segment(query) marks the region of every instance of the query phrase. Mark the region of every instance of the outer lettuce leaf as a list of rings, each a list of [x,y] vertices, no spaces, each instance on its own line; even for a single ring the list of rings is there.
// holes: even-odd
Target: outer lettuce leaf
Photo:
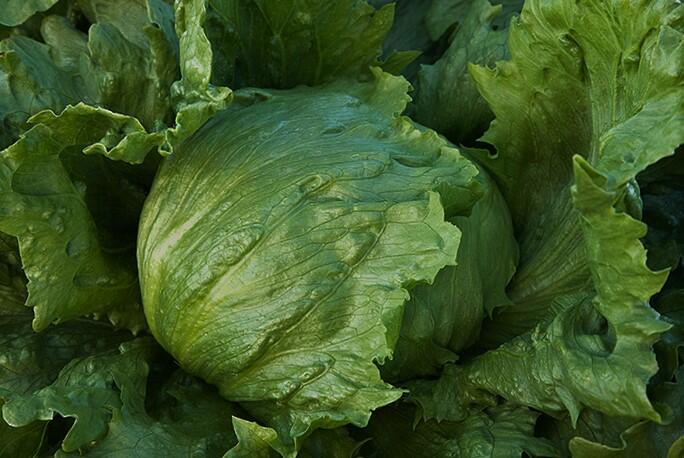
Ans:
[[[22,396],[14,396],[3,407],[3,415],[6,422],[16,427],[34,424],[38,420],[51,420],[56,413],[65,417],[72,417],[76,420],[66,435],[56,456],[67,456],[85,454],[89,456],[110,456],[114,455],[162,457],[175,456],[194,456],[221,457],[236,441],[230,422],[231,414],[240,412],[220,397],[214,389],[181,373],[174,374],[168,382],[158,386],[151,399],[146,390],[150,362],[158,356],[158,347],[149,339],[138,339],[121,345],[119,349],[99,352],[85,358],[72,360],[60,373],[58,378],[50,385]]]
[[[637,4],[559,0],[550,2],[528,2],[510,37],[513,60],[500,65],[496,71],[479,69],[475,73],[485,97],[489,99],[498,119],[484,138],[496,144],[499,156],[488,163],[502,184],[520,231],[523,265],[514,278],[511,293],[515,303],[523,292],[534,295],[510,307],[510,313],[500,315],[500,319],[533,313],[528,306],[535,301],[542,306],[539,318],[550,315],[554,317],[461,367],[451,367],[436,386],[445,388],[454,405],[445,408],[437,390],[428,393],[430,382],[420,382],[418,400],[426,412],[438,413],[446,419],[465,418],[473,404],[494,402],[494,394],[557,416],[567,410],[574,423],[584,406],[612,415],[662,420],[647,398],[646,385],[658,369],[651,346],[669,327],[647,301],[662,288],[668,272],[652,272],[646,265],[646,253],[639,240],[646,234],[646,226],[631,215],[636,213],[633,203],[635,175],[668,154],[684,140],[681,68],[673,64],[681,53],[681,34],[665,24],[683,10],[667,2],[653,2],[645,13]],[[622,45],[632,50],[630,43],[639,43],[640,58],[623,60]],[[567,154],[580,147],[586,159],[576,154],[572,160],[573,173],[565,179]],[[550,137],[566,141],[543,144],[548,150],[535,149],[543,128]],[[531,100],[530,117],[517,116],[522,100]],[[606,40],[606,29],[629,41]],[[529,166],[534,160],[548,160],[550,168]],[[569,280],[586,271],[587,279],[577,285]],[[562,110],[579,110],[586,103],[586,118]],[[559,266],[570,265],[570,271],[549,267],[552,260]],[[529,276],[533,270],[539,276],[534,284]],[[524,189],[512,185],[530,180]],[[519,219],[521,214],[531,218],[530,222]],[[540,194],[528,195],[527,189],[533,189]],[[499,329],[511,323],[500,321]],[[558,290],[565,284],[574,288]],[[517,136],[510,130],[517,126]]]
[[[212,119],[177,155],[165,160],[145,207],[139,237],[138,256],[146,316],[154,336],[187,370],[218,386],[226,398],[241,402],[246,409],[276,431],[286,446],[297,448],[299,439],[318,427],[330,428],[347,423],[365,425],[372,409],[397,399],[402,393],[382,381],[374,363],[390,356],[399,332],[407,288],[433,279],[439,269],[455,261],[459,230],[444,221],[444,207],[451,215],[466,212],[478,196],[476,169],[433,132],[417,130],[408,119],[396,117],[406,104],[406,81],[377,71],[374,81],[360,84],[344,81],[318,89],[303,88],[279,92],[247,91],[238,98],[246,107],[237,106]],[[275,192],[263,193],[264,186]]]
[[[484,331],[484,339],[492,346],[531,329],[537,324],[573,304],[592,297],[593,292],[579,217],[570,200],[570,188],[574,182],[571,155],[581,155],[604,172],[632,170],[637,172],[682,142],[681,117],[681,33],[670,26],[681,13],[673,11],[675,4],[670,1],[651,1],[628,5],[618,2],[581,1],[575,6],[566,1],[540,2],[527,2],[520,19],[514,22],[509,38],[512,60],[499,65],[496,70],[473,67],[472,71],[483,96],[489,103],[497,118],[483,139],[497,147],[498,157],[482,159],[495,176],[510,207],[521,248],[520,266],[508,290],[515,306],[501,311]]]
[[[268,458],[277,456],[307,458],[318,458],[322,457],[339,458],[353,458],[361,445],[352,439],[345,428],[327,429],[320,429],[313,432],[304,442],[301,450],[297,453],[289,448],[279,439],[276,431],[271,428],[261,426],[257,423],[233,417],[233,427],[239,440],[238,444],[226,453],[226,458]]]
[[[9,52],[1,60],[0,81],[7,80],[0,87],[5,102],[0,107],[0,114],[10,129],[3,140],[5,146],[24,129],[23,124],[28,117],[44,109],[62,111],[67,105],[82,102],[101,106],[137,117],[147,129],[158,128],[169,121],[169,103],[170,87],[178,72],[177,60],[173,50],[178,47],[175,37],[169,37],[162,31],[173,18],[171,7],[160,0],[130,1],[127,10],[111,8],[110,2],[92,1],[79,3],[93,22],[87,37],[65,18],[60,16],[47,16],[41,21],[40,33],[45,45],[27,37],[15,37],[3,42],[2,46]],[[149,16],[146,11],[146,2],[150,10]]]
[[[470,144],[483,134],[494,116],[486,102],[480,95],[472,78],[468,71],[468,65],[473,63],[485,66],[492,65],[497,61],[507,57],[507,39],[508,31],[505,25],[501,28],[493,22],[503,13],[500,5],[493,6],[486,0],[478,0],[474,2],[467,2],[468,7],[462,23],[452,37],[450,45],[443,56],[435,64],[421,67],[418,77],[418,95],[415,105],[415,119],[425,125],[439,131],[457,144]]]
[[[41,34],[46,44],[21,36],[3,41],[0,45],[7,53],[0,58],[0,117],[9,128],[0,138],[0,146],[9,145],[25,128],[24,123],[29,116],[45,109],[61,112],[68,104],[84,103],[104,107],[115,112],[135,117],[146,130],[156,133],[154,146],[163,154],[170,153],[174,146],[191,134],[214,113],[227,105],[231,97],[230,89],[210,86],[212,53],[202,28],[205,13],[203,0],[177,0],[176,5],[178,39],[173,31],[173,9],[162,0],[126,0],[124,4],[97,0],[80,0],[79,5],[92,23],[87,36],[81,32],[65,17],[49,16],[42,21]],[[175,120],[175,127],[167,127]]]
[[[194,456],[212,458],[222,457],[230,446],[236,443],[237,439],[231,426],[231,414],[236,413],[236,408],[220,397],[213,388],[180,372],[160,387],[157,395],[150,409],[146,409],[144,388],[140,389],[127,399],[122,398],[123,407],[113,410],[111,420],[108,425],[107,435],[87,451],[87,456],[100,457],[108,457],[119,454],[127,456],[154,457]],[[61,453],[60,456],[71,456],[72,454]]]
[[[26,311],[22,308],[26,298],[26,280],[21,265],[18,246],[16,238],[0,232],[0,311],[11,310],[21,310]]]
[[[46,108],[60,109],[79,100],[113,107],[132,116],[81,103],[67,106],[58,116],[52,111],[42,111],[29,120],[36,126],[2,154],[2,209],[0,229],[20,238],[23,264],[29,278],[29,304],[36,310],[35,329],[40,330],[52,323],[94,313],[106,313],[114,323],[136,331],[146,327],[139,306],[133,246],[138,217],[145,191],[137,186],[139,172],[73,154],[76,150],[134,164],[144,163],[148,152],[157,148],[166,154],[230,100],[230,90],[209,85],[211,51],[201,28],[205,10],[202,1],[177,2],[182,80],[170,87],[177,71],[174,42],[169,38],[170,6],[158,0],[130,1],[130,20],[125,11],[111,7],[110,3],[92,0],[81,4],[88,17],[97,23],[90,27],[88,40],[65,19],[51,16],[44,20],[42,32],[47,46],[22,36],[2,43],[15,50],[5,56],[13,71],[0,74],[13,84],[6,89],[15,96],[2,109],[11,118],[14,113],[22,113],[9,137],[25,129],[25,114]],[[171,90],[176,97],[176,127],[165,128]],[[154,160],[147,160],[143,172],[155,167]],[[36,102],[33,93],[47,94]]]
[[[77,450],[98,439],[106,433],[108,421],[111,417],[113,409],[120,408],[123,402],[144,388],[145,377],[147,368],[145,361],[149,358],[152,347],[149,342],[132,342],[121,346],[121,351],[109,351],[96,356],[73,360],[61,370],[58,378],[54,383],[29,394],[14,397],[3,406],[3,417],[8,424],[21,427],[38,420],[50,420],[57,414],[66,417],[73,417],[75,421],[62,443],[62,449],[67,452]]]
[[[211,65],[213,56],[210,43],[202,28],[206,15],[205,0],[177,0],[175,4],[176,20],[176,30],[180,41],[181,79],[173,84],[171,89],[172,97],[175,101],[176,123],[175,127],[167,130],[166,134],[167,140],[162,146],[162,151],[171,152],[174,147],[192,134],[214,114],[228,105],[232,98],[232,92],[226,87],[216,87],[210,84],[212,69]]]
[[[221,398],[213,388],[182,373],[154,375],[169,380],[156,385],[151,395],[146,395],[147,361],[159,352],[149,340],[129,343],[119,351],[116,346],[132,339],[131,333],[115,331],[105,323],[89,320],[72,320],[35,334],[31,328],[32,313],[22,305],[22,290],[16,290],[17,301],[3,292],[12,288],[2,279],[3,287],[0,291],[0,357],[0,405],[5,401],[4,420],[0,420],[0,451],[12,457],[30,456],[48,446],[45,435],[54,411],[77,419],[70,433],[63,440],[61,456],[70,450],[87,449],[89,456],[109,456],[120,453],[162,457],[195,454],[199,456],[220,457],[236,440],[230,425],[230,415],[242,413]],[[171,362],[157,359],[154,364]]]
[[[662,292],[653,299],[654,307],[673,327],[664,334],[661,340],[656,344],[655,348],[659,367],[659,371],[651,382],[658,383],[671,380],[675,372],[682,363],[682,348],[684,348],[684,269],[680,267],[671,274],[671,275]]]
[[[429,10],[426,15],[426,27],[431,39],[436,41],[445,34],[448,30],[461,23],[468,14],[472,2],[468,0],[432,0]]]
[[[317,458],[321,457],[340,458],[352,458],[356,456],[358,451],[362,444],[353,439],[345,428],[337,428],[332,430],[326,429],[320,429],[315,431],[312,435],[308,437],[302,449],[298,455],[303,458]]]
[[[393,359],[386,362],[382,369],[383,378],[391,381],[439,375],[442,365],[457,360],[457,353],[477,342],[483,319],[496,307],[508,304],[505,288],[514,272],[517,260],[517,248],[507,207],[496,186],[484,171],[480,170],[479,180],[483,183],[484,196],[474,205],[470,215],[455,217],[449,220],[462,231],[456,266],[447,267],[439,272],[433,284],[418,286],[411,291],[411,298],[407,303],[401,331]]]
[[[25,297],[25,290],[21,281],[16,280],[14,263],[6,264],[7,258],[15,258],[14,254],[1,257],[0,264],[3,268],[0,277],[0,371],[0,407],[8,400],[31,393],[52,383],[58,377],[59,371],[73,359],[85,356],[95,351],[101,351],[116,345],[131,338],[130,333],[116,332],[106,324],[89,320],[77,320],[49,328],[41,334],[34,333],[31,327],[32,313],[23,304]],[[19,458],[36,456],[47,451],[47,436],[48,421],[35,421],[18,428],[11,427],[0,417],[0,455]],[[15,250],[10,247],[4,254],[11,253]]]
[[[543,428],[545,433],[560,445],[563,456],[582,458],[607,457],[613,458],[653,456],[672,458],[680,456],[684,442],[684,386],[682,379],[684,369],[680,369],[677,381],[663,383],[652,390],[653,400],[663,413],[664,424],[619,417],[611,417],[592,410],[584,411],[574,429],[567,418],[550,422]]]
[[[651,384],[657,384],[672,380],[673,375],[681,363],[680,350],[684,345],[684,156],[684,150],[680,147],[673,156],[664,158],[648,168],[637,177],[640,187],[643,204],[643,220],[648,226],[648,232],[643,240],[648,252],[647,264],[654,269],[672,268],[671,273],[662,291],[651,300],[651,304],[673,326],[655,346],[659,369]]]
[[[82,130],[82,124],[54,131],[41,123],[24,135],[22,139],[3,152],[0,158],[0,206],[3,210],[0,220],[0,230],[18,237],[23,266],[29,281],[27,304],[35,309],[34,329],[43,331],[51,322],[58,322],[93,313],[107,312],[116,309],[110,317],[119,324],[138,331],[145,325],[137,298],[137,281],[133,259],[107,250],[87,205],[85,184],[72,179],[59,153],[71,145],[96,144],[94,148],[104,150],[112,130],[119,131],[123,126],[135,128],[136,121],[101,111],[103,120],[98,124],[90,124],[88,130]],[[48,114],[39,116],[49,124],[63,124],[64,119]],[[65,111],[66,119],[82,110],[77,109]]]
[[[3,2],[2,9],[0,13],[0,25],[9,26],[17,26],[21,24],[34,14],[38,12],[46,11],[58,2],[58,0],[8,0]]]
[[[270,428],[261,426],[257,423],[235,417],[233,417],[233,427],[238,439],[238,444],[226,453],[226,458],[268,458],[277,456],[276,451],[282,456],[296,456],[295,452],[289,452],[279,439],[276,431]]]
[[[528,456],[554,457],[558,455],[554,447],[546,440],[534,437],[535,422],[539,414],[523,407],[503,405],[472,415],[462,422],[422,422],[414,427],[412,409],[400,404],[380,409],[373,417],[369,425],[372,438],[370,444],[375,446],[376,457],[409,458],[439,458],[443,457],[476,458],[484,457],[517,458],[524,453]]]
[[[14,141],[24,129],[24,125],[28,117],[44,109],[60,111],[68,104],[84,100],[90,102],[93,98],[78,81],[75,75],[58,66],[50,56],[50,47],[24,36],[16,36],[0,42],[0,120],[4,128],[0,131],[0,148],[4,148]]]
[[[56,379],[59,371],[73,359],[82,357],[103,349],[109,348],[130,339],[131,335],[125,332],[114,332],[111,327],[103,323],[90,320],[78,320],[51,327],[42,333],[34,333],[31,327],[31,312],[20,304],[9,304],[3,301],[0,317],[0,328],[2,332],[0,343],[0,399],[9,399],[15,396],[27,394],[50,384]]]
[[[380,55],[383,41],[392,24],[394,8],[390,3],[377,11],[364,0],[341,0],[333,2],[322,0],[285,0],[276,2],[263,0],[210,0],[210,4],[223,22],[224,36],[212,44],[224,55],[235,61],[221,81],[232,86],[251,86],[275,88],[290,88],[300,84],[316,85],[338,77],[355,77],[366,72]]]
[[[140,48],[149,48],[152,44],[150,40],[150,25],[155,24],[160,28],[166,38],[173,47],[177,55],[178,41],[174,32],[174,13],[169,4],[174,2],[162,0],[119,0],[114,3],[107,0],[76,0],[79,8],[91,23],[104,23],[113,25],[128,42]]]

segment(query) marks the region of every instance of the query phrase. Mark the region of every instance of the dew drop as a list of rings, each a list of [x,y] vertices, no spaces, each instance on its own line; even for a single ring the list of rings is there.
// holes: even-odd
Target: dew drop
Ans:
[[[77,236],[77,237],[68,241],[65,250],[67,256],[72,257],[76,257],[87,251],[89,247],[89,243],[86,237],[81,236]]]
[[[249,253],[263,236],[263,227],[259,224],[252,224],[237,230],[225,236],[217,245],[212,248],[208,254],[207,259],[210,271],[216,274],[221,273],[231,266],[237,263]]]
[[[301,193],[308,195],[312,194],[324,189],[330,185],[333,181],[331,176],[324,174],[316,174],[303,179],[298,182],[298,187]]]

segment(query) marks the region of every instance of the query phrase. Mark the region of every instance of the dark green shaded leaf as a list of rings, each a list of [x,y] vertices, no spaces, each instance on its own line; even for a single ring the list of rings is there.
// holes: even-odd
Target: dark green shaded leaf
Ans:
[[[480,0],[473,2],[467,1],[469,6],[461,24],[451,38],[450,46],[439,60],[432,65],[422,67],[418,76],[418,96],[415,103],[415,119],[423,124],[440,132],[458,144],[471,144],[483,134],[494,116],[486,102],[480,95],[468,70],[470,64],[490,66],[507,56],[507,28],[494,25],[494,20],[501,15],[501,6],[493,6],[486,0]]]
[[[38,456],[44,444],[47,426],[47,422],[35,422],[22,428],[14,428],[8,425],[0,417],[0,456],[11,458],[34,458]],[[3,406],[0,401],[0,408]]]
[[[324,0],[286,0],[277,2],[260,0],[210,0],[210,4],[222,20],[225,33],[221,41],[212,43],[224,55],[236,60],[229,74],[222,77],[223,84],[277,88],[290,88],[300,84],[317,85],[337,77],[356,77],[367,72],[380,55],[383,41],[392,24],[394,5],[388,5],[377,11],[364,0],[343,0],[331,2]]]
[[[486,411],[473,414],[461,422],[421,422],[414,426],[413,410],[403,404],[380,409],[373,417],[368,428],[373,437],[370,445],[374,446],[377,458],[453,458],[483,458],[487,457],[508,458],[519,458],[524,452],[529,456],[553,457],[558,455],[553,446],[546,440],[534,437],[535,422],[539,414],[525,408],[507,405],[496,406]]]
[[[87,456],[98,457],[109,457],[120,454],[129,457],[152,458],[157,457],[161,458],[183,456],[209,458],[221,458],[237,441],[231,423],[231,416],[236,412],[236,408],[220,397],[214,388],[179,371],[163,385],[159,387],[159,393],[146,394],[144,389],[140,389],[127,399],[122,398],[123,406],[113,411],[106,436],[87,452]],[[158,396],[148,409],[145,405],[150,405],[149,396],[154,394]]]

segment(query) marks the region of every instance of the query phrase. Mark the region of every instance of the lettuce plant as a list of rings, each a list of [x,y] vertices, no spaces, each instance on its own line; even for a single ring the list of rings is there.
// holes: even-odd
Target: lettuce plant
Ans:
[[[0,15],[0,457],[78,456],[203,457],[678,457],[684,455],[684,235],[684,7],[676,0],[340,0],[7,0]]]

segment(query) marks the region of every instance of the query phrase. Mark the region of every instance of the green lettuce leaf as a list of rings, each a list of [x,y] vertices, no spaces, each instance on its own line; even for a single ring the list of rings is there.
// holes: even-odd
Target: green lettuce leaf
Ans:
[[[679,372],[676,380],[664,382],[652,390],[652,398],[663,414],[663,424],[647,421],[635,421],[629,418],[608,416],[593,410],[588,410],[582,413],[577,424],[577,428],[573,428],[569,420],[565,418],[556,421],[548,419],[542,429],[554,442],[558,443],[563,456],[579,458],[619,458],[654,456],[671,458],[680,456],[684,440],[684,385],[682,378],[684,367]]]
[[[675,269],[682,265],[684,257],[684,147],[680,147],[673,156],[664,158],[641,173],[637,178],[643,203],[643,218],[648,227],[648,232],[643,242],[648,249],[648,262],[650,267],[654,269],[670,268]]]
[[[470,215],[453,217],[449,220],[462,231],[456,266],[448,266],[439,272],[432,285],[419,285],[411,291],[411,299],[407,302],[400,335],[393,359],[386,362],[382,369],[383,378],[389,381],[398,381],[439,375],[442,365],[457,360],[457,353],[474,344],[478,338],[482,322],[496,307],[508,304],[505,288],[514,272],[517,260],[517,248],[507,207],[495,184],[483,169],[478,176],[485,194],[472,208]]]
[[[163,0],[126,0],[124,4],[98,0],[82,0],[77,3],[91,24],[86,37],[68,18],[53,15],[43,18],[40,31],[44,44],[24,36],[16,36],[0,42],[0,96],[0,117],[8,129],[0,135],[0,146],[7,146],[24,131],[27,117],[46,109],[60,113],[67,106],[81,102],[133,117],[148,131],[155,134],[154,146],[163,154],[170,153],[174,147],[198,128],[214,113],[229,103],[232,94],[227,88],[213,87],[210,83],[212,53],[202,27],[205,13],[204,0],[177,0],[174,33],[174,9]]]
[[[471,458],[487,457],[518,458],[524,453],[528,456],[554,457],[559,455],[554,447],[546,440],[534,437],[535,423],[539,414],[523,407],[503,404],[473,415],[461,422],[421,422],[414,426],[413,410],[405,405],[399,404],[381,409],[374,414],[368,428],[372,436],[370,444],[374,446],[378,458],[388,457],[397,458],[435,458],[448,457]]]
[[[409,120],[396,116],[404,109],[408,84],[402,79],[377,71],[373,81],[360,84],[344,81],[320,88],[301,88],[289,91],[247,91],[236,97],[240,103],[211,120],[176,155],[166,158],[143,211],[138,257],[146,317],[154,336],[189,371],[218,386],[225,398],[240,402],[255,417],[274,429],[286,446],[298,448],[298,439],[317,427],[331,428],[348,423],[365,425],[372,409],[397,399],[402,392],[381,381],[375,361],[381,362],[391,355],[398,336],[407,288],[432,280],[440,268],[455,261],[459,230],[444,220],[444,214],[465,214],[479,195],[475,168],[433,132],[418,130]],[[264,185],[276,192],[264,194]]]
[[[226,454],[226,458],[269,458],[279,456],[285,457],[316,458],[324,457],[337,458],[353,458],[362,444],[352,439],[346,429],[342,427],[333,429],[320,429],[313,432],[306,440],[298,453],[292,450],[280,441],[277,432],[271,428],[261,426],[257,423],[233,417],[233,427],[239,440],[237,445],[229,450]]]
[[[368,2],[378,9],[394,2],[395,11],[392,26],[384,39],[382,59],[386,62],[382,65],[384,70],[394,74],[401,74],[414,85],[416,76],[422,64],[433,63],[443,51],[441,42],[433,41],[428,34],[425,22],[426,15],[432,0],[398,0],[393,2],[389,0],[377,0]],[[395,69],[388,68],[387,61],[405,56],[410,61],[402,63]]]
[[[8,0],[3,2],[2,9],[0,13],[0,25],[9,26],[16,26],[21,24],[36,13],[46,11],[58,2],[58,0]]]
[[[286,0],[277,2],[260,0],[209,0],[210,4],[222,21],[222,37],[211,44],[234,62],[220,81],[235,87],[252,86],[275,88],[290,88],[300,84],[317,85],[337,77],[354,77],[368,72],[369,67],[375,63],[381,52],[383,41],[392,24],[394,7],[390,4],[377,11],[364,0],[343,0],[332,2],[324,0]]]
[[[16,238],[0,232],[0,312],[20,310],[26,311],[23,307],[26,297],[26,279],[22,269],[18,245]]]
[[[73,360],[61,370],[58,379],[48,386],[31,393],[11,398],[3,407],[3,417],[10,426],[21,427],[28,425],[38,420],[51,420],[55,414],[76,419],[62,442],[62,449],[66,452],[75,451],[104,436],[113,411],[143,390],[147,369],[146,361],[151,355],[152,347],[149,341],[134,341],[122,345],[120,350],[114,350],[86,358]]]
[[[657,1],[645,9],[637,5],[626,7],[619,3],[583,1],[575,5],[559,0],[542,4],[527,2],[520,18],[514,21],[509,39],[512,60],[499,65],[496,70],[474,67],[472,71],[481,92],[497,117],[482,140],[494,145],[498,152],[495,158],[481,158],[494,175],[510,207],[521,248],[520,264],[508,290],[515,305],[499,311],[483,332],[484,343],[494,346],[526,331],[571,305],[591,298],[593,294],[590,270],[585,253],[579,214],[570,200],[570,189],[574,182],[571,156],[580,155],[604,172],[632,169],[636,173],[665,154],[670,154],[682,141],[681,74],[679,60],[681,32],[672,27],[681,13],[670,1]],[[634,206],[635,199],[629,196],[627,204]]]
[[[131,18],[108,2],[83,0],[80,4],[92,24],[87,40],[67,19],[49,15],[43,22],[42,32],[47,45],[22,36],[1,42],[13,50],[2,57],[13,66],[1,75],[17,86],[6,87],[14,96],[0,112],[6,112],[5,122],[16,113],[22,113],[9,131],[10,139],[31,125],[35,126],[1,154],[3,197],[0,230],[19,238],[23,264],[29,280],[29,304],[36,311],[35,330],[43,329],[50,324],[94,313],[107,314],[113,323],[137,331],[145,327],[139,300],[134,254],[138,215],[158,161],[147,154],[156,148],[167,154],[231,99],[230,90],[210,86],[211,51],[201,28],[204,15],[203,1],[177,1],[179,45],[169,38],[172,21],[170,6],[158,0],[129,1]],[[85,158],[78,152],[145,166],[138,170],[109,164],[97,158]],[[177,125],[166,129],[166,122],[173,119],[169,99],[173,91]],[[179,52],[182,78],[172,85],[178,66],[174,55]],[[101,107],[76,102],[81,101],[111,107],[120,113]],[[35,115],[26,122],[26,114],[41,110]],[[35,94],[45,94],[45,100],[35,100]]]
[[[5,400],[4,415],[6,422],[0,421],[1,450],[13,451],[8,456],[35,456],[28,453],[43,448],[46,428],[53,422],[53,412],[76,418],[76,422],[66,437],[58,437],[63,446],[57,457],[78,449],[87,450],[88,456],[108,456],[119,453],[166,457],[195,454],[199,456],[220,457],[237,442],[230,423],[231,415],[243,412],[221,398],[215,389],[180,372],[154,374],[154,380],[166,380],[154,385],[156,389],[148,395],[145,388],[149,361],[156,365],[166,362],[157,356],[160,351],[149,341],[128,342],[117,351],[117,346],[131,339],[131,334],[115,331],[105,323],[89,320],[72,320],[36,334],[31,328],[32,313],[20,303],[13,305],[3,301],[0,306],[0,404]]]
[[[14,36],[0,42],[0,121],[3,127],[0,131],[0,148],[4,148],[13,142],[25,128],[25,123],[30,116],[44,109],[60,111],[68,105],[82,100],[92,101],[93,97],[78,80],[75,74],[57,65],[51,56],[49,46],[24,36]]]
[[[51,327],[41,333],[35,333],[31,326],[32,312],[23,305],[26,294],[21,281],[17,282],[15,276],[6,276],[5,272],[15,270],[13,266],[8,269],[3,269],[0,278],[0,358],[0,407],[8,401],[30,394],[51,384],[57,379],[61,369],[75,359],[116,346],[132,337],[129,333],[115,331],[107,324],[90,320],[77,320]],[[0,455],[11,457],[33,457],[45,452],[52,446],[48,442],[48,421],[30,421],[20,427],[11,426],[0,417]],[[0,264],[5,266],[6,256],[1,257]],[[14,251],[11,246],[4,254]]]
[[[43,331],[51,322],[58,322],[93,313],[102,313],[117,309],[110,318],[122,321],[117,324],[138,330],[145,326],[140,310],[135,264],[130,247],[109,245],[101,237],[97,226],[88,207],[88,185],[73,178],[59,154],[68,146],[95,144],[98,149],[103,150],[111,131],[119,132],[124,126],[140,127],[137,121],[102,111],[103,119],[99,124],[90,124],[88,130],[83,130],[81,125],[75,124],[55,132],[46,125],[39,123],[0,156],[0,206],[2,213],[0,220],[0,231],[18,237],[22,263],[28,279],[28,305],[35,309],[34,329]],[[49,113],[38,116],[49,124],[62,124],[63,119]],[[65,111],[66,120],[71,118],[68,114],[81,111],[77,108]],[[130,256],[122,256],[122,249],[128,252]]]
[[[87,456],[98,457],[108,457],[120,454],[128,456],[153,457],[198,456],[210,458],[221,458],[237,440],[231,424],[231,414],[237,413],[235,407],[220,397],[213,388],[179,371],[158,389],[160,393],[147,393],[141,388],[128,399],[122,398],[123,404],[121,408],[112,410],[112,416],[107,428],[107,434],[87,451]],[[150,404],[149,396],[156,395],[151,407],[147,409],[145,401]],[[73,454],[61,453],[58,456],[70,456]]]
[[[673,326],[655,346],[659,367],[659,371],[651,382],[656,384],[666,381],[670,381],[680,364],[681,349],[684,345],[684,180],[684,150],[680,147],[673,156],[664,158],[648,168],[637,177],[641,190],[641,198],[643,202],[643,220],[648,226],[648,232],[643,240],[648,252],[647,264],[654,269],[672,268],[671,274],[661,292],[651,299],[651,305]]]
[[[415,104],[414,116],[417,121],[440,132],[457,144],[471,144],[484,133],[494,116],[486,102],[480,95],[468,70],[469,63],[487,66],[507,57],[507,40],[508,30],[495,24],[495,19],[503,13],[501,5],[493,6],[486,0],[478,0],[474,2],[468,2],[468,8],[461,24],[451,38],[449,47],[441,58],[433,65],[423,66],[418,75],[418,94]]]
[[[129,43],[144,49],[153,45],[150,41],[150,26],[154,25],[162,31],[164,36],[172,46],[178,55],[178,40],[174,31],[174,15],[173,8],[169,5],[175,2],[162,0],[119,0],[115,3],[107,0],[75,0],[79,8],[91,24],[101,23],[113,25]]]
[[[177,0],[175,4],[176,22],[176,29],[180,42],[180,69],[182,77],[171,86],[171,95],[175,103],[175,127],[168,129],[166,133],[166,140],[161,148],[162,152],[170,153],[175,145],[179,144],[193,133],[218,111],[226,107],[232,99],[232,93],[229,88],[213,86],[210,82],[212,73],[211,65],[213,58],[211,45],[203,29],[206,13],[205,0]]]
[[[45,43],[21,36],[9,38],[0,45],[6,53],[0,60],[0,89],[4,102],[0,107],[0,115],[12,129],[4,135],[3,144],[7,144],[22,132],[24,123],[29,116],[45,109],[61,111],[69,104],[81,102],[106,107],[114,111],[137,117],[146,128],[155,129],[171,120],[169,100],[171,85],[178,73],[178,63],[174,51],[176,36],[169,37],[161,30],[174,20],[171,7],[161,0],[129,1],[126,10],[111,7],[110,2],[94,1],[78,2],[92,23],[87,35],[78,30],[72,22],[63,16],[51,15],[41,20],[40,34]]]
[[[318,458],[322,457],[339,458],[352,458],[356,456],[362,444],[352,438],[346,428],[341,427],[334,429],[320,429],[315,431],[312,435],[308,437],[301,450],[298,456],[302,458]]]
[[[116,332],[107,324],[91,320],[78,320],[51,327],[41,333],[35,333],[31,328],[32,313],[21,304],[9,305],[4,300],[0,310],[0,328],[2,332],[0,343],[0,399],[9,399],[21,395],[25,395],[52,383],[64,366],[74,359],[86,356],[93,352],[111,347],[131,339],[131,334],[124,332]]]
[[[682,35],[667,24],[683,11],[666,2],[656,2],[646,15],[635,5],[588,1],[575,3],[563,0],[539,2],[528,1],[509,38],[513,59],[491,70],[481,68],[474,71],[478,83],[498,117],[484,138],[496,146],[499,156],[486,162],[500,183],[511,208],[521,243],[521,264],[508,290],[514,302],[487,331],[509,329],[491,337],[497,341],[518,330],[518,325],[539,322],[533,329],[462,365],[450,367],[439,382],[420,382],[417,399],[425,411],[451,419],[463,418],[480,403],[493,403],[495,394],[556,416],[568,411],[574,423],[584,406],[612,415],[663,421],[647,397],[647,384],[658,368],[652,346],[670,326],[649,304],[649,299],[663,288],[668,271],[652,272],[646,265],[646,251],[639,240],[646,234],[646,225],[639,221],[633,198],[636,174],[672,152],[684,139],[681,69],[673,64],[681,51]],[[642,53],[627,61],[619,50],[637,43]],[[520,100],[531,100],[529,117],[519,117]],[[560,141],[542,145],[534,140],[543,132]],[[453,403],[447,407],[437,394],[445,390]],[[606,29],[616,32],[614,46],[604,38]],[[628,43],[618,40],[621,30],[630,30]],[[528,164],[546,159],[550,168]],[[429,391],[430,384],[446,389]],[[614,77],[616,67],[621,77]]]
[[[238,439],[238,443],[225,454],[226,458],[269,458],[277,456],[276,452],[285,457],[294,457],[297,453],[288,451],[287,449],[278,438],[277,432],[271,428],[261,426],[257,423],[235,417],[233,417],[232,422],[234,430]]]

